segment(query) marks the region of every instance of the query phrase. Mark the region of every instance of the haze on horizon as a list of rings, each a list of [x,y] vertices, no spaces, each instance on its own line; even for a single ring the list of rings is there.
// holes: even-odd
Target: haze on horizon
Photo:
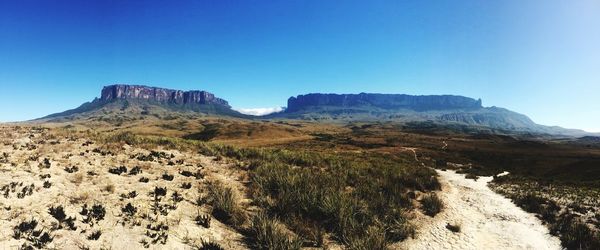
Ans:
[[[495,2],[469,1],[377,1],[367,4],[361,1],[345,1],[343,5],[324,1],[275,1],[253,2],[231,1],[180,1],[176,4],[168,4],[163,1],[0,1],[0,86],[2,90],[0,121],[15,121],[31,119],[73,108],[98,96],[102,86],[117,83],[142,84],[184,90],[197,89],[206,90],[229,101],[234,108],[260,112],[284,106],[288,97],[312,92],[331,93],[354,93],[451,94],[483,99],[484,106],[499,106],[527,115],[537,123],[600,132],[600,2],[592,0],[576,1],[512,1]]]

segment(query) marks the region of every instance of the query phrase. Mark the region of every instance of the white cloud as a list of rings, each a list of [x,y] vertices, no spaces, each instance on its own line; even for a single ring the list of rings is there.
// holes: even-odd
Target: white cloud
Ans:
[[[267,115],[273,113],[282,111],[285,108],[281,107],[273,107],[269,108],[242,108],[234,109],[237,111],[243,114],[256,116],[260,116]]]

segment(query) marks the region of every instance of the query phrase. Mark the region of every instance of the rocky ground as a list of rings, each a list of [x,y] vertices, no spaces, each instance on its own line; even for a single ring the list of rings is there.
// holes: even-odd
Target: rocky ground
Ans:
[[[206,194],[207,183],[219,180],[232,188],[245,207],[248,203],[242,183],[246,177],[236,170],[236,165],[221,159],[172,150],[147,150],[124,145],[119,148],[108,148],[86,138],[78,138],[70,135],[58,136],[49,133],[44,129],[34,129],[4,126],[0,128],[0,239],[0,249],[15,249],[29,246],[62,249],[100,249],[104,248],[127,249],[191,249],[207,242],[217,243],[227,249],[244,249],[243,237],[230,227],[211,217],[209,206],[203,201]]]

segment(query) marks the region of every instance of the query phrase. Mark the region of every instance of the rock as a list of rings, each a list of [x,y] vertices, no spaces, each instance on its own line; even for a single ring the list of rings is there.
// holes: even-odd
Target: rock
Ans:
[[[221,105],[230,108],[228,102],[222,99],[215,97],[212,93],[205,91],[197,91],[199,90],[187,91],[176,90],[138,85],[130,85],[118,84],[114,85],[106,86],[102,89],[100,101],[109,101],[117,99],[139,99],[163,103],[178,104],[212,104]]]
[[[476,100],[468,97],[448,95],[427,95],[419,96],[400,94],[377,94],[362,93],[358,94],[314,94],[300,95],[296,97],[292,97],[288,99],[288,106],[286,112],[295,112],[311,106],[359,107],[366,106],[383,109],[408,109],[418,111],[440,110],[459,109],[477,109],[482,108],[482,104],[481,99]]]

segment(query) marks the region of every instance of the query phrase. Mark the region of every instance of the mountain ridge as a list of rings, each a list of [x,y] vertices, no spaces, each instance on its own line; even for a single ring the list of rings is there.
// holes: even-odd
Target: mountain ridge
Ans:
[[[403,108],[421,111],[436,110],[459,109],[473,109],[482,108],[482,103],[481,99],[476,100],[472,98],[455,95],[418,95],[396,94],[365,93],[353,94],[332,94],[311,93],[289,98],[286,112],[293,112],[298,111],[308,106],[333,106],[352,107],[364,105],[370,105],[384,109],[399,109]]]
[[[593,134],[581,130],[569,129],[553,126],[538,125],[525,115],[497,107],[483,107],[482,100],[456,95],[418,95],[363,93],[355,94],[328,94],[312,93],[288,98],[288,108],[280,112],[262,116],[245,115],[231,108],[228,102],[207,91],[199,90],[186,91],[142,85],[114,84],[103,87],[99,97],[76,108],[37,119],[35,121],[65,121],[103,116],[110,113],[119,114],[120,118],[130,115],[148,115],[154,109],[161,113],[176,112],[190,112],[194,114],[212,115],[250,119],[298,119],[322,122],[334,121],[339,122],[360,121],[371,122],[375,121],[410,122],[436,122],[442,124],[479,127],[486,127],[503,131],[529,132],[571,136],[581,136]]]

